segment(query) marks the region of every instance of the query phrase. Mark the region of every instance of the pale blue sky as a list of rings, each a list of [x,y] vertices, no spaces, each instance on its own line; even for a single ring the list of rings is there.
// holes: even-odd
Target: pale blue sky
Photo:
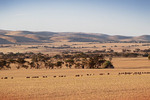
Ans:
[[[38,31],[42,31],[65,32],[86,32],[101,33],[113,35],[128,35],[132,36],[137,35],[143,35],[147,34],[150,35],[150,0],[0,0],[0,29],[11,30],[21,30]]]

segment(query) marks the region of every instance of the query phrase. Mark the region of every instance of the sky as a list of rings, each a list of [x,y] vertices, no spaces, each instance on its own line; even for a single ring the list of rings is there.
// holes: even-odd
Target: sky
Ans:
[[[150,0],[0,0],[0,29],[7,30],[20,30],[37,31],[41,31],[64,32],[79,32],[98,33],[102,33],[112,35],[125,35],[129,36],[150,35]]]

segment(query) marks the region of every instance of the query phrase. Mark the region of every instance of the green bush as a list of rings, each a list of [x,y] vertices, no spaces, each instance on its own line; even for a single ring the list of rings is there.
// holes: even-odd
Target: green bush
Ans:
[[[102,68],[114,68],[114,67],[110,61],[105,61],[102,66]]]

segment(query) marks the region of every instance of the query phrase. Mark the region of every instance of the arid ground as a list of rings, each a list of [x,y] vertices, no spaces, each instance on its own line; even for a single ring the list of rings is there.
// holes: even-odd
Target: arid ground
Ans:
[[[150,100],[150,0],[0,0],[0,100]]]
[[[22,53],[27,52],[32,52],[37,53],[41,52],[41,53],[53,55],[66,51],[79,51],[84,52],[98,50],[102,50],[106,49],[107,50],[111,48],[115,52],[122,52],[122,49],[127,49],[132,51],[138,48],[142,50],[147,49],[150,47],[150,43],[107,43],[91,42],[70,42],[63,41],[59,42],[47,43],[33,44],[35,43],[31,44],[23,44],[19,45],[9,44],[2,45],[2,47],[0,47],[0,52],[6,53],[11,52],[17,53],[18,52]],[[65,48],[66,46],[70,48]],[[61,47],[62,48],[57,48],[57,47]],[[54,47],[56,48],[53,48]]]
[[[0,96],[1,100],[56,100],[149,100],[150,96],[150,74],[120,74],[118,73],[131,72],[150,72],[150,61],[146,58],[113,58],[112,63],[114,64],[115,68],[116,69],[52,69],[24,69],[1,70],[0,73],[0,77],[4,77],[3,78],[7,77],[7,79],[0,79]],[[38,76],[38,79],[33,77]]]

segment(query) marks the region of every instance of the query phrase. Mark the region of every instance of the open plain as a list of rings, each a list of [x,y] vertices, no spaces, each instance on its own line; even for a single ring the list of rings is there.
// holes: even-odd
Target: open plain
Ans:
[[[150,74],[147,74],[150,70],[150,62],[147,57],[113,57],[112,63],[116,69],[76,69],[72,68],[72,69],[67,68],[57,69],[23,69],[25,68],[17,69],[13,67],[9,70],[1,70],[0,73],[0,88],[0,99],[3,100],[62,100],[149,100],[150,96]],[[11,52],[15,53],[19,52],[23,53],[27,52],[42,53],[52,55],[60,54],[63,52],[85,52],[97,50],[105,50],[103,49],[109,50],[110,48],[116,52],[122,52],[122,49],[126,49],[131,50],[132,53],[135,49],[139,48],[140,50],[149,49],[149,43],[109,43],[87,42],[66,42],[61,41],[61,42],[48,43],[40,44],[29,44],[23,45],[25,44],[19,45],[9,44],[1,45],[0,52],[6,53]],[[129,72],[133,74],[124,74]],[[110,58],[104,58],[108,60]],[[8,79],[3,79],[6,78]]]
[[[61,54],[63,52],[85,52],[97,50],[106,50],[106,51],[110,49],[114,50],[114,52],[122,52],[122,48],[123,49],[131,50],[132,53],[135,49],[145,50],[143,49],[149,49],[150,47],[150,43],[107,43],[91,42],[71,42],[61,41],[59,42],[47,43],[25,44],[6,44],[0,45],[0,52],[6,53],[11,52],[16,53],[20,52],[18,53],[32,52],[37,53],[41,52],[41,53],[53,55],[57,54]]]
[[[150,0],[0,0],[0,100],[150,100]]]
[[[0,79],[0,96],[1,100],[56,100],[149,100],[150,96],[150,73],[149,75],[150,69],[150,61],[146,58],[141,57],[143,58],[113,58],[112,63],[114,64],[115,68],[116,69],[52,69],[24,69],[1,70],[0,72],[0,76],[2,79]],[[124,73],[130,72],[130,74],[126,74]],[[4,79],[6,77],[8,78]]]

